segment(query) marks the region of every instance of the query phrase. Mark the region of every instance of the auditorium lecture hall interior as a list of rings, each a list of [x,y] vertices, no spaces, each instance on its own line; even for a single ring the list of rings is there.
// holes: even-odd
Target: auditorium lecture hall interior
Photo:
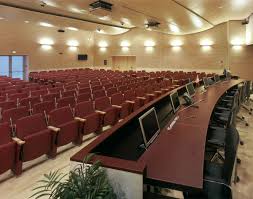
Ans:
[[[0,0],[0,199],[25,199],[30,198],[55,199],[98,198],[115,199],[252,199],[253,181],[253,114],[253,0],[77,0]],[[40,186],[47,181],[37,181],[57,176],[44,175],[57,171],[67,175],[53,186]],[[68,182],[69,189],[62,185]],[[54,192],[62,192],[57,197]]]

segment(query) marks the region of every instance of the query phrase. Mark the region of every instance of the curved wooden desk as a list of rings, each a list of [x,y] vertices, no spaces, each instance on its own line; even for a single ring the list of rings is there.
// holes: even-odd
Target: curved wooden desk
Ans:
[[[189,108],[178,113],[179,119],[171,130],[166,130],[170,122],[161,129],[161,133],[147,150],[135,155],[131,155],[140,149],[135,148],[141,138],[135,134],[141,134],[138,129],[138,117],[154,106],[159,106],[163,103],[168,103],[170,91],[156,100],[146,105],[137,112],[131,115],[121,122],[106,132],[101,135],[93,142],[72,157],[71,161],[81,162],[84,156],[92,152],[96,152],[100,154],[95,157],[102,161],[104,167],[116,169],[139,174],[143,174],[144,180],[149,183],[156,184],[161,186],[174,188],[180,190],[185,190],[191,188],[201,189],[203,185],[203,172],[205,147],[207,131],[211,115],[214,108],[220,97],[229,89],[241,83],[243,80],[231,80],[226,82],[222,82],[215,85],[210,86],[204,94],[197,92],[194,98],[195,101],[204,100],[198,103],[199,108]]]

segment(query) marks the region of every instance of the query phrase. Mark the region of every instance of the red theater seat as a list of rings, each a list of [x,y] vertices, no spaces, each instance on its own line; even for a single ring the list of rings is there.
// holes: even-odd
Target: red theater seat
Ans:
[[[141,100],[138,98],[137,99],[133,90],[129,90],[125,92],[124,93],[124,100],[127,102],[132,104],[133,110],[134,111],[138,109],[142,106]]]
[[[104,116],[103,121],[103,126],[112,125],[116,124],[118,120],[119,111],[118,109],[120,108],[115,107],[110,104],[110,99],[107,97],[102,97],[95,100],[95,109],[101,112],[99,113]]]
[[[50,157],[54,156],[53,152],[55,147],[55,134],[48,129],[43,114],[38,114],[26,117],[17,120],[16,125],[16,135],[20,140],[25,141],[24,142],[21,148],[22,153],[21,158],[22,159],[17,160],[18,162],[18,166],[20,173],[22,170],[22,163],[28,161],[33,160],[41,156],[46,154]]]
[[[78,103],[75,107],[75,116],[81,119],[80,121],[84,122],[83,123],[83,134],[89,134],[93,132],[100,132],[102,128],[102,118],[100,114],[96,112],[95,112],[92,101],[86,101],[88,102],[84,102]]]
[[[79,121],[74,119],[72,112],[70,108],[71,107],[65,107],[57,109],[56,109],[50,112],[49,115],[49,123],[50,127],[49,128],[54,131],[57,135],[56,144],[58,146],[62,146],[68,144],[72,142],[78,144],[82,143],[82,135],[79,130],[80,125]]]
[[[16,142],[12,141],[9,125],[8,123],[3,123],[1,124],[0,125],[0,174],[1,174],[11,169],[15,173],[16,173],[16,169],[15,168],[18,151],[17,150],[18,148]]]
[[[66,107],[64,106],[69,106],[73,108],[75,106],[76,102],[75,97],[73,96],[69,96],[71,97],[65,97],[58,99],[57,104],[57,108]]]
[[[124,99],[124,98],[123,94],[120,93],[116,93],[111,96],[111,103],[114,107],[114,105],[119,106],[120,106],[120,118],[122,119],[124,118],[130,114],[132,109],[132,105],[131,103],[127,103]]]

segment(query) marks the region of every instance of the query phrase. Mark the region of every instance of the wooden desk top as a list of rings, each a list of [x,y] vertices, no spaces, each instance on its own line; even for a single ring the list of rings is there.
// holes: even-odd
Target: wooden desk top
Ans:
[[[199,108],[189,108],[179,113],[179,119],[170,131],[167,130],[167,126],[161,130],[161,132],[149,148],[142,155],[137,161],[132,161],[116,158],[104,156],[96,156],[101,160],[103,165],[106,167],[139,173],[143,172],[145,178],[155,182],[168,184],[169,187],[172,184],[177,186],[189,187],[201,189],[203,186],[203,173],[204,161],[205,145],[208,126],[213,109],[221,96],[229,89],[243,81],[241,80],[230,80],[230,81],[217,84],[209,87],[205,94],[196,93],[194,100],[197,101],[201,99],[204,100],[198,103]],[[131,120],[137,117],[140,112],[144,110],[147,106],[151,108],[155,102],[160,100],[165,96],[169,96],[170,91],[153,102],[148,104],[140,110],[128,117],[122,122],[100,136],[97,139],[71,158],[72,161],[77,161],[81,162],[83,157],[93,150],[96,146],[104,141],[120,128]],[[187,118],[190,116],[194,116],[194,118]],[[146,172],[144,172],[144,168],[146,165]]]

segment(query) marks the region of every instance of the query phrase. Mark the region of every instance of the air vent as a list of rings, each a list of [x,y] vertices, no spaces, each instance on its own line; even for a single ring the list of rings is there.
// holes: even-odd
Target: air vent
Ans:
[[[95,15],[100,16],[108,16],[112,10],[112,8],[113,4],[103,1],[99,0],[97,1],[96,1],[90,4],[90,12]]]
[[[66,31],[62,29],[59,29],[58,32],[60,33],[64,33]]]

